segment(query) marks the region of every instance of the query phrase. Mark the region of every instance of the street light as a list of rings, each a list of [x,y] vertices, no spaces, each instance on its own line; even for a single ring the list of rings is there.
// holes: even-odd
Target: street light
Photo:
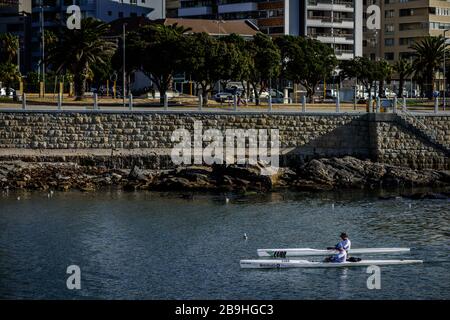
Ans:
[[[123,107],[125,107],[125,103],[126,85],[126,23],[124,23],[123,26],[123,86],[122,90],[123,100]]]
[[[43,89],[42,93],[44,97],[45,95],[45,36],[44,21],[45,17],[44,16],[44,1],[42,0],[40,2],[41,27],[41,37],[42,57],[42,62],[41,60],[42,68],[42,75]]]
[[[218,38],[222,37],[221,36],[221,33],[220,24],[224,24],[226,22],[220,18],[218,20],[214,21],[218,26]],[[220,94],[221,91],[221,83],[219,79],[218,86],[218,90]]]
[[[444,83],[443,102],[443,109],[445,112],[446,108],[446,91],[447,87],[446,78],[446,55],[447,43],[446,32],[450,31],[450,29],[446,29],[445,31],[444,29]]]

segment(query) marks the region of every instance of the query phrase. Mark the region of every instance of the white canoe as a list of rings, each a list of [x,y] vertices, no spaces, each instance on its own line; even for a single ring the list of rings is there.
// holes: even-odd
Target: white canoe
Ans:
[[[324,256],[336,254],[338,252],[335,250],[325,250],[306,248],[284,248],[280,249],[257,249],[257,253],[259,257],[264,257],[283,258],[288,257],[311,256]],[[408,252],[411,250],[408,248],[361,248],[357,249],[350,249],[348,253],[352,255],[365,254],[380,254],[397,253]]]
[[[362,260],[358,262],[344,262],[340,263],[324,262],[314,262],[306,260],[264,260],[260,259],[258,260],[241,260],[240,263],[241,268],[258,269],[269,269],[273,268],[277,269],[284,268],[324,268],[347,267],[358,267],[376,265],[374,266],[390,265],[394,265],[417,264],[423,263],[423,260]]]

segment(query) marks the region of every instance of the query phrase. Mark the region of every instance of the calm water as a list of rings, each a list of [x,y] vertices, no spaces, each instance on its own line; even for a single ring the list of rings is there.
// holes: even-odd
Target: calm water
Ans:
[[[450,202],[446,200],[378,200],[376,195],[343,193],[339,195],[322,194],[311,196],[287,193],[262,196],[232,197],[228,205],[221,196],[199,195],[190,200],[182,199],[178,194],[101,192],[97,193],[56,193],[49,199],[46,193],[35,192],[19,194],[0,195],[0,298],[24,298],[207,299],[450,299]],[[336,243],[338,234],[345,230],[350,234],[354,247],[406,246],[412,248],[412,253],[383,257],[419,259],[425,260],[424,265],[382,267],[381,290],[367,290],[366,283],[368,275],[365,268],[333,269],[240,270],[239,259],[256,257],[256,249],[264,247],[304,247],[323,248]],[[74,291],[66,290],[66,267],[73,264],[80,266],[82,274],[82,290]],[[243,233],[248,233],[248,241],[243,240]]]

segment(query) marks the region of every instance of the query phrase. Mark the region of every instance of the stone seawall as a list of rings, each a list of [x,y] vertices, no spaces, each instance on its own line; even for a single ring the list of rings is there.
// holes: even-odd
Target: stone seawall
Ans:
[[[401,123],[398,116],[393,114],[325,114],[279,113],[209,112],[140,112],[126,113],[122,112],[68,111],[61,112],[27,111],[1,111],[0,116],[0,159],[36,157],[44,161],[52,153],[54,159],[70,160],[91,158],[94,164],[97,154],[104,162],[113,157],[123,158],[122,163],[127,164],[127,156],[135,160],[141,156],[150,160],[152,154],[164,157],[165,166],[171,166],[167,157],[173,145],[170,138],[175,129],[184,128],[193,133],[194,120],[202,121],[204,131],[211,128],[223,131],[227,129],[278,129],[280,134],[280,144],[284,161],[303,161],[315,158],[351,155],[363,159],[369,159],[395,165],[404,165],[416,168],[450,169],[449,154],[424,136],[418,136],[415,131]],[[448,149],[450,145],[450,115],[442,116],[423,116],[422,121],[439,133],[438,138],[441,145]]]

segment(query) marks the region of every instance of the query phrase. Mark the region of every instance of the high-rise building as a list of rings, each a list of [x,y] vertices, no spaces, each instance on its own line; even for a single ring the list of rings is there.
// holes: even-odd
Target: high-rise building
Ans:
[[[55,31],[59,28],[64,27],[64,20],[67,15],[67,7],[74,4],[80,7],[82,18],[89,17],[93,17],[108,22],[121,18],[132,17],[145,16],[151,19],[160,19],[165,18],[165,0],[32,0],[32,37],[31,41],[32,51],[32,59],[33,67],[36,68],[40,63],[42,55],[41,37],[42,33],[42,26],[47,30]]]
[[[365,7],[374,4],[379,6],[381,10],[381,29],[373,31],[365,29],[363,46],[365,55],[374,60],[382,58],[392,62],[402,58],[409,59],[411,58],[412,51],[409,47],[415,42],[426,36],[432,36],[443,35],[445,29],[450,29],[450,1],[444,0],[417,0],[413,1],[397,0],[365,0]]]
[[[0,33],[11,33],[18,37],[20,46],[20,49],[18,57],[18,64],[22,73],[26,73],[31,67],[30,38],[31,40],[31,4],[32,0],[5,0],[0,2]]]
[[[224,20],[246,19],[254,22],[262,32],[274,36],[286,34],[310,36],[330,45],[334,48],[338,59],[349,59],[353,57],[362,55],[362,44],[363,32],[362,19],[357,19],[358,15],[362,18],[363,12],[362,0],[256,0],[252,1],[240,0],[209,0],[203,1],[181,0],[178,12],[178,17]]]

